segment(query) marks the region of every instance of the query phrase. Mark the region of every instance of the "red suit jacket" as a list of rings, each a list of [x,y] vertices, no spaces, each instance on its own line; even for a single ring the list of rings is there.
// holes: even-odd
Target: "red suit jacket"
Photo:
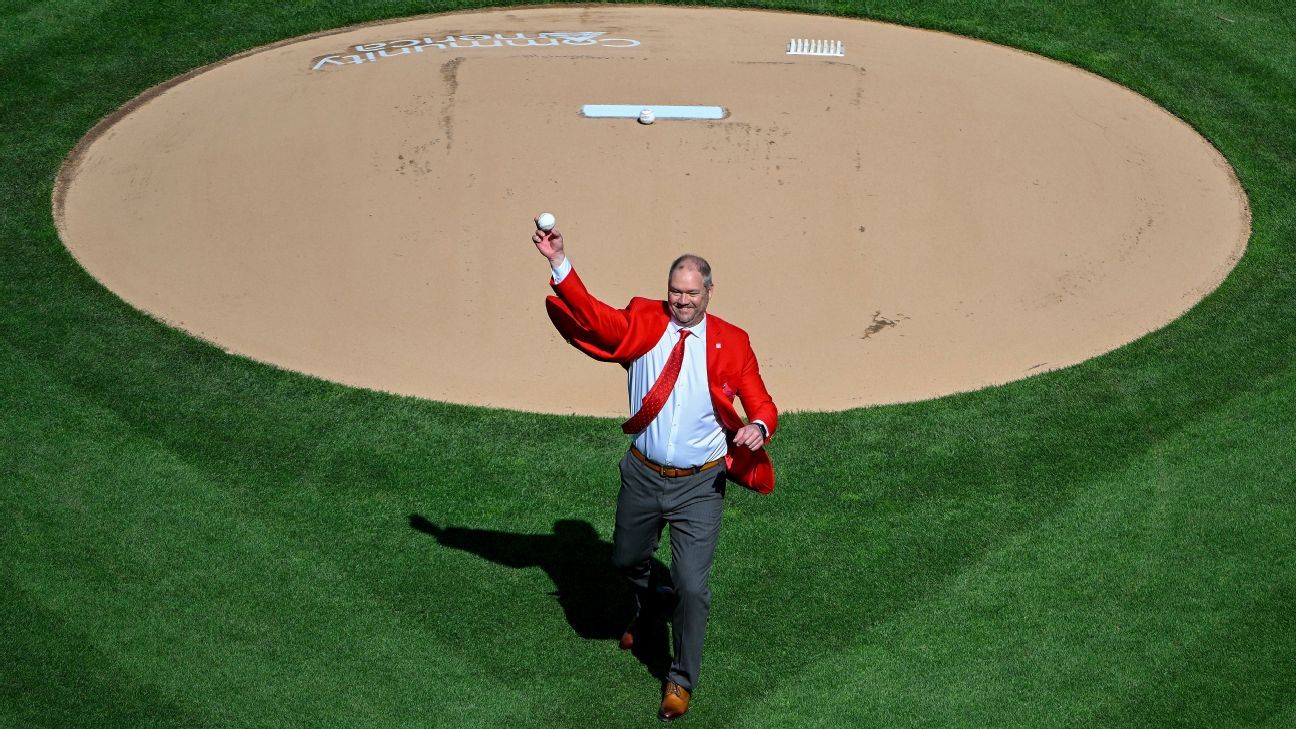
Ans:
[[[707,376],[714,412],[728,440],[727,475],[730,480],[763,494],[771,493],[775,482],[772,464],[765,448],[756,451],[733,445],[733,434],[745,424],[734,405],[735,396],[739,397],[750,419],[763,421],[772,436],[777,426],[777,410],[763,382],[747,332],[707,313]],[[573,269],[560,283],[552,286],[557,295],[547,297],[546,306],[551,321],[569,343],[595,359],[618,363],[626,367],[657,344],[671,319],[666,302],[636,297],[623,309],[617,309],[593,298]]]

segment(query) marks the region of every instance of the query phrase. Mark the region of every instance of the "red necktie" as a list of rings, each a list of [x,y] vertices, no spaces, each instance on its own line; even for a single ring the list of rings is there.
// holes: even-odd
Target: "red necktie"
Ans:
[[[621,426],[624,433],[633,435],[642,431],[657,417],[672,391],[682,368],[685,340],[691,332],[682,328],[679,332],[680,337],[657,380],[644,397],[640,409]]]

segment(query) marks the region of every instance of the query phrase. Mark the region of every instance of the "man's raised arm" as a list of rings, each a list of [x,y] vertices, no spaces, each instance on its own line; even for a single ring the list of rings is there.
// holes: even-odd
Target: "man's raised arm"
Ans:
[[[587,291],[565,255],[565,248],[562,233],[556,228],[549,231],[540,230],[537,219],[537,228],[531,240],[537,249],[549,261],[552,272],[552,286],[575,323],[592,335],[601,348],[610,352],[616,349],[629,328],[629,317],[625,310],[615,308],[598,300]]]

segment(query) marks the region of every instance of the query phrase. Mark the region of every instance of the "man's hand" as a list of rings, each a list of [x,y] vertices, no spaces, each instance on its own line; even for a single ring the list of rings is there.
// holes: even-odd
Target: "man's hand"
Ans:
[[[564,246],[562,234],[556,228],[548,232],[543,231],[539,229],[537,220],[537,227],[532,239],[538,251],[549,260],[551,267],[555,268],[562,264],[565,259]]]
[[[765,441],[764,434],[761,428],[754,424],[747,424],[736,432],[734,438],[735,445],[747,447],[753,451],[760,450],[763,446]]]

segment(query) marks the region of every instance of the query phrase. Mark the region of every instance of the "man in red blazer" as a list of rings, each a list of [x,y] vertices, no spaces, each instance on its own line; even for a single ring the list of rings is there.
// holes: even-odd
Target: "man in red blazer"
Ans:
[[[634,297],[625,309],[616,309],[590,295],[566,256],[561,232],[537,229],[532,241],[550,263],[554,293],[546,302],[551,322],[572,345],[593,358],[620,364],[627,369],[631,417],[621,427],[634,440],[620,464],[621,482],[613,541],[613,564],[629,581],[635,604],[634,616],[619,642],[623,650],[632,648],[637,634],[659,617],[661,588],[651,585],[651,561],[665,524],[671,524],[671,580],[676,601],[672,617],[673,659],[666,680],[659,717],[669,721],[685,714],[696,685],[710,603],[709,576],[720,525],[726,479],[764,494],[774,489],[774,471],[764,447],[777,427],[777,410],[763,382],[746,332],[706,312],[714,288],[709,264],[699,256],[683,255],[670,265],[666,301]],[[750,420],[745,423],[733,403],[739,397]]]

